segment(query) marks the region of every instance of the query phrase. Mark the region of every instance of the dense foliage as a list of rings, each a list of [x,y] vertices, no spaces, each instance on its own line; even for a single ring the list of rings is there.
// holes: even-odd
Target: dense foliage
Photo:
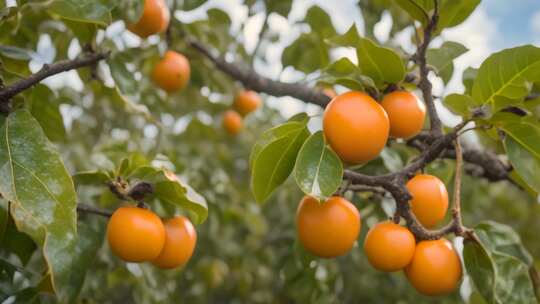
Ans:
[[[362,90],[379,100],[387,93],[401,87],[416,92],[432,111],[433,99],[427,73],[432,73],[446,85],[454,73],[453,60],[468,51],[466,47],[454,41],[428,44],[442,32],[465,21],[481,1],[477,0],[362,0],[357,3],[365,24],[352,25],[346,33],[338,33],[328,13],[319,6],[310,6],[302,21],[287,20],[293,0],[245,0],[248,18],[234,23],[226,12],[199,0],[168,0],[172,16],[167,30],[142,40],[125,28],[141,17],[144,1],[80,0],[0,1],[0,255],[0,300],[9,303],[290,303],[534,303],[539,295],[540,207],[538,203],[540,159],[540,48],[531,45],[519,46],[493,54],[477,68],[468,68],[463,75],[464,93],[439,97],[443,105],[475,129],[436,128],[435,114],[426,119],[425,132],[409,140],[389,140],[380,156],[362,166],[345,165],[324,139],[320,117],[330,99],[319,90],[332,86],[339,92]],[[476,134],[473,143],[462,140],[464,165],[461,183],[461,215],[465,226],[474,230],[469,239],[454,226],[447,236],[463,258],[464,277],[459,291],[436,299],[420,295],[411,287],[403,273],[382,273],[371,267],[361,246],[369,228],[393,215],[410,225],[405,213],[396,212],[400,197],[388,189],[401,182],[369,178],[404,171],[418,159],[425,160],[419,169],[443,180],[452,198],[457,156],[450,137],[432,161],[421,155],[447,134],[461,135],[466,131]],[[126,263],[112,254],[106,239],[107,215],[123,204],[143,202],[163,219],[178,214],[188,215],[197,229],[197,245],[193,256],[185,268],[163,271],[149,264]],[[304,193],[324,200],[338,191],[355,204],[363,219],[359,239],[349,254],[333,259],[319,259],[306,252],[296,238],[295,213]],[[178,51],[188,57],[192,76],[183,91],[167,94],[152,81],[152,69],[168,49]],[[236,95],[245,88],[261,92],[264,106],[243,118],[243,127],[237,136],[229,135],[222,125],[222,114],[230,108]],[[291,40],[289,33],[274,31],[268,24],[269,15],[302,32],[283,49],[279,63],[271,61],[265,50]],[[294,72],[302,78],[296,84],[272,83],[255,72],[277,66],[280,71]],[[255,51],[246,52],[244,31],[250,26],[249,19],[265,16]],[[372,30],[385,11],[390,13],[393,21],[389,41],[378,42]],[[422,52],[408,53],[391,38],[407,29]],[[284,117],[287,102],[303,109],[293,117]],[[342,48],[354,49],[358,58],[336,57]],[[42,82],[31,80],[40,73],[51,77]],[[449,211],[444,222],[454,220]],[[277,99],[271,95],[297,97]]]

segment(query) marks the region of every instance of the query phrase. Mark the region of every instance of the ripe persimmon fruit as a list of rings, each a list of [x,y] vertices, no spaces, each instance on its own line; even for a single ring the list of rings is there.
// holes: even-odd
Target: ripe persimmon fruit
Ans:
[[[152,260],[159,255],[165,243],[165,228],[160,218],[150,210],[145,209],[132,206],[119,207],[113,214],[108,222],[107,231],[107,238],[113,253],[122,259],[129,262],[140,262]]]
[[[360,214],[354,205],[342,197],[335,196],[330,198],[323,203],[319,203],[315,198],[306,195],[301,201],[297,210],[296,219],[297,231],[299,240],[306,250],[315,255],[324,258],[333,258],[345,254],[351,249],[358,237],[361,224]]]
[[[197,237],[196,231],[192,223],[187,217],[181,216],[177,216],[164,222],[166,233],[165,243],[163,248],[158,257],[151,261],[153,264],[160,268],[169,269],[184,265],[191,257],[195,248]]]
[[[260,96],[256,92],[249,90],[244,90],[239,93],[235,98],[233,105],[234,109],[240,114],[244,116],[256,110],[260,106],[262,102]]]
[[[382,107],[372,97],[362,92],[352,91],[336,96],[327,106],[323,118],[323,129],[325,136],[333,150],[337,153],[342,160],[349,163],[364,163],[376,157],[384,147],[387,141],[390,127],[388,116]]]
[[[422,225],[428,228],[435,226],[438,223],[444,218],[448,208],[448,195],[447,190],[444,184],[441,180],[434,176],[426,174],[419,174],[408,181],[406,185],[410,193],[413,197],[410,203],[413,212]]]
[[[139,20],[135,23],[127,26],[128,30],[129,30],[137,35],[142,38],[145,38],[151,35],[161,32],[165,31],[168,26],[170,19],[170,15],[169,10],[164,0],[145,0],[142,14]]]
[[[191,73],[189,61],[184,55],[173,51],[167,51],[164,56],[155,66],[152,72],[152,79],[158,86],[169,93],[171,93],[183,89],[187,84],[190,78],[190,73]]]
[[[416,135],[422,130],[424,123],[426,108],[423,102],[419,100],[415,94],[407,91],[394,91],[384,96],[383,100],[381,104],[388,115],[390,124],[390,136],[397,138],[403,138],[407,139]]]
[[[415,252],[411,262],[405,269],[405,273],[409,281],[417,291],[425,295],[432,296],[444,295],[450,293],[456,289],[461,278],[462,272],[461,263],[458,255],[448,240],[442,239],[437,240],[422,241],[417,244]]]
[[[386,221],[377,224],[370,229],[367,234],[364,243],[364,251],[371,265],[375,268],[382,271],[392,272],[401,270],[409,264],[415,252],[416,241],[414,235],[406,228],[390,221]]]
[[[223,114],[222,123],[223,127],[226,131],[228,133],[231,135],[235,135],[239,133],[242,129],[243,125],[242,117],[237,112],[232,110],[228,110]]]

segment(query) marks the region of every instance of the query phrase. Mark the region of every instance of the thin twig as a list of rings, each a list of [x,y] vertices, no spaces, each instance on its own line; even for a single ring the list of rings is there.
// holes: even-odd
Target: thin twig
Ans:
[[[86,213],[99,215],[105,217],[111,217],[113,212],[109,210],[103,209],[85,204],[81,203],[77,205],[77,211],[82,213]]]
[[[109,53],[100,52],[96,53],[92,53],[83,55],[82,56],[72,60],[62,60],[50,65],[46,64],[37,72],[24,79],[18,81],[0,90],[0,103],[7,103],[10,99],[16,95],[38,83],[44,79],[57,74],[74,69],[92,65],[101,60],[106,59]]]

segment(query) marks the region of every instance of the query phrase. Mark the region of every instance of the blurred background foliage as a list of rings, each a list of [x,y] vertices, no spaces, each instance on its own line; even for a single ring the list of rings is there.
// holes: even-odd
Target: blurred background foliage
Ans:
[[[126,157],[139,157],[156,166],[163,166],[173,171],[204,196],[208,204],[208,220],[197,227],[198,241],[194,256],[183,270],[162,271],[145,264],[127,264],[112,255],[104,239],[105,218],[80,213],[78,220],[80,239],[85,242],[83,258],[76,264],[85,281],[74,280],[80,290],[79,303],[458,303],[483,303],[465,278],[461,291],[447,297],[432,299],[420,295],[409,286],[402,273],[388,274],[376,271],[369,265],[361,247],[368,228],[392,214],[393,203],[389,197],[359,193],[350,198],[362,214],[362,235],[349,255],[332,260],[312,259],[296,243],[294,220],[297,204],[303,195],[290,178],[264,205],[256,203],[250,190],[248,160],[252,145],[264,130],[284,121],[283,103],[291,101],[263,96],[268,103],[245,120],[245,128],[237,138],[227,135],[221,127],[220,115],[231,103],[240,86],[184,43],[181,36],[187,33],[225,56],[226,60],[247,63],[254,61],[258,70],[277,64],[282,72],[286,66],[292,66],[304,82],[313,84],[314,72],[336,59],[332,48],[323,41],[337,33],[330,18],[323,9],[314,6],[307,12],[305,20],[295,21],[291,26],[302,28],[302,34],[283,50],[282,63],[269,62],[264,49],[287,38],[287,34],[268,30],[265,22],[256,54],[246,52],[243,32],[249,23],[241,21],[232,29],[231,16],[211,3],[198,0],[177,0],[178,13],[184,21],[172,20],[173,43],[167,47],[164,37],[153,36],[143,41],[125,31],[124,21],[136,19],[142,1],[68,1],[0,1],[0,41],[1,79],[8,84],[40,68],[43,64],[75,57],[85,48],[112,51],[110,59],[97,65],[95,71],[85,68],[56,77],[32,88],[16,98],[16,105],[29,107],[51,141],[57,146],[70,173],[92,170],[113,170]],[[491,183],[485,180],[466,176],[463,185],[464,223],[470,226],[484,220],[492,220],[509,225],[517,231],[540,267],[540,245],[538,239],[540,207],[535,198],[506,181]],[[1,217],[7,219],[0,248],[0,300],[23,302],[55,302],[44,278],[46,268],[41,253],[26,235],[18,233],[6,213],[7,202],[2,200]],[[178,50],[190,59],[192,74],[190,84],[184,91],[168,96],[151,82],[149,75],[152,67],[166,48]],[[388,8],[392,18],[391,37],[412,24],[407,14],[389,0],[361,0],[357,6],[363,16],[365,36],[374,39],[373,28]],[[415,155],[415,151],[400,142],[394,144],[379,158],[360,170],[372,174],[396,170]],[[77,184],[78,201],[112,210],[121,203],[104,186]],[[248,18],[258,14],[279,16],[285,23],[292,6],[292,0],[247,0]],[[451,194],[454,161],[438,160],[426,169],[444,180]],[[151,208],[163,217],[187,211],[152,201]],[[323,110],[302,104],[296,108],[317,117]]]

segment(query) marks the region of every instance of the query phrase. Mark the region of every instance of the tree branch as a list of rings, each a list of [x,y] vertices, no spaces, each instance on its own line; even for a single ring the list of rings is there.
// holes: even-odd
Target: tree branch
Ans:
[[[112,211],[103,209],[89,205],[81,203],[77,205],[77,211],[82,213],[86,213],[98,215],[105,217],[111,217],[113,212]]]
[[[442,132],[442,125],[436,110],[432,93],[432,85],[428,78],[429,70],[427,63],[426,55],[427,49],[431,41],[433,32],[436,28],[438,20],[438,0],[434,0],[434,10],[433,14],[429,20],[424,32],[422,43],[418,46],[416,54],[413,56],[414,60],[419,66],[420,71],[418,87],[421,89],[424,101],[428,111],[430,122],[431,132],[430,136],[439,136]]]
[[[108,57],[108,53],[98,52],[100,53],[89,53],[72,60],[62,60],[50,65],[46,64],[37,72],[24,79],[18,81],[10,85],[6,86],[0,90],[0,104],[6,104],[14,96],[31,87],[46,78],[56,74],[86,66],[92,65]]]
[[[241,82],[245,87],[258,92],[267,94],[278,97],[289,96],[296,98],[308,103],[312,103],[324,107],[329,103],[331,99],[321,91],[315,89],[304,85],[293,83],[287,83],[273,80],[262,76],[249,67],[240,68],[237,63],[229,63],[224,58],[214,55],[208,48],[198,41],[190,37],[185,38],[188,45],[210,60],[216,67],[233,78]]]

